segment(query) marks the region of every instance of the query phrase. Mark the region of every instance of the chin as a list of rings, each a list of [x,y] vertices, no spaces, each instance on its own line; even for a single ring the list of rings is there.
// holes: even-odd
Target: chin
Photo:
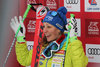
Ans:
[[[49,42],[52,40],[47,40]]]
[[[47,39],[48,43],[49,42],[53,41],[51,39]]]
[[[55,40],[56,39],[47,39],[48,42],[51,42]]]

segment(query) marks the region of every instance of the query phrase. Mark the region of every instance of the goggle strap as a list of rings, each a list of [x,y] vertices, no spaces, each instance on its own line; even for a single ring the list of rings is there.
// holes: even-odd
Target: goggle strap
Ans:
[[[42,54],[41,56],[44,58],[47,58]]]
[[[56,42],[59,44],[61,44],[61,42],[65,39],[65,35],[63,34],[62,34],[58,40],[57,38]]]

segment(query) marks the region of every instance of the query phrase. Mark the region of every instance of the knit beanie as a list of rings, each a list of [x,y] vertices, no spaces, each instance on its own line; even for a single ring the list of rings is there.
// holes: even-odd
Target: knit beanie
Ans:
[[[43,20],[43,23],[46,22],[54,26],[61,31],[64,32],[64,27],[67,23],[66,12],[67,14],[67,9],[64,7],[60,7],[60,9],[59,7],[57,11],[48,11],[48,12]]]

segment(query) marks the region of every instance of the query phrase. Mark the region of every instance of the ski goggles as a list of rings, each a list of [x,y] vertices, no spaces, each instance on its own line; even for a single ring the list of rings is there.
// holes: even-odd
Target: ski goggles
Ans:
[[[51,58],[52,57],[54,52],[57,52],[60,48],[61,50],[60,45],[65,38],[65,37],[64,33],[59,39],[50,43],[43,51],[41,56],[45,58]]]
[[[53,54],[53,52],[57,52],[59,50],[60,46],[61,45],[56,42],[56,41],[52,41],[54,42],[51,42],[49,46],[46,47],[42,53],[42,56],[45,58],[51,58]]]
[[[52,11],[49,13],[53,16],[57,16],[57,14],[62,21],[64,22],[62,23],[65,23],[63,19],[58,12],[54,11]]]

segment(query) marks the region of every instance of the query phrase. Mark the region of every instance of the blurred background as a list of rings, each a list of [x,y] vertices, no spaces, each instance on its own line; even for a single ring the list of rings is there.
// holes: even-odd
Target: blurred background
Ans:
[[[11,45],[11,43],[14,37],[14,32],[11,30],[10,25],[11,17],[12,19],[15,15],[18,16],[18,11],[19,13],[18,8],[19,4],[18,6],[19,3],[17,2],[20,0],[0,0],[0,67],[3,67],[3,64],[6,57],[9,49]],[[11,53],[9,57],[7,62],[6,67],[15,67],[14,65],[19,65],[15,63],[17,63],[17,62],[15,58],[16,56],[15,57],[15,52],[14,48],[13,48]],[[19,66],[16,66],[17,67]]]

